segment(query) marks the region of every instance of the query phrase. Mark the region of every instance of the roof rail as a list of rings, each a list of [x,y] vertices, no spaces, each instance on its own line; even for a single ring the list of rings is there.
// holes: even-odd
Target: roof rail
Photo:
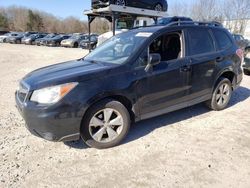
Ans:
[[[187,25],[191,24],[190,25],[207,26],[219,27],[223,27],[223,25],[221,23],[213,21],[211,22],[204,22],[188,21],[175,21],[177,22],[173,22],[166,25],[169,26],[176,26]]]

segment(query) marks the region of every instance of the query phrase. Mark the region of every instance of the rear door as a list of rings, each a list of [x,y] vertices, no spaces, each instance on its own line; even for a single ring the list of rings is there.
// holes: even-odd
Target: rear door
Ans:
[[[219,62],[223,60],[222,56],[220,52],[216,52],[215,43],[211,32],[209,28],[205,27],[190,27],[186,29],[187,41],[188,45],[187,54],[189,58],[189,63],[188,67],[190,70],[188,76],[188,84],[189,88],[188,95],[188,100],[197,100],[197,102],[205,100],[210,98],[213,85],[216,67],[217,62]]]

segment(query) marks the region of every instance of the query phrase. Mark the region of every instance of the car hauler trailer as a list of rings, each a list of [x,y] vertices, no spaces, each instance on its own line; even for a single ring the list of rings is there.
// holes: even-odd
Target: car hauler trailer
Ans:
[[[130,7],[127,6],[111,5],[110,6],[102,8],[89,10],[90,11],[84,11],[84,14],[88,16],[88,28],[89,36],[91,33],[91,24],[95,18],[99,17],[100,18],[104,18],[108,20],[108,21],[112,23],[112,26],[113,36],[115,35],[116,23],[116,21],[120,18],[127,18],[135,20],[139,17],[152,18],[155,22],[156,23],[158,18],[161,17],[165,17],[167,16],[167,12],[158,11],[146,9]]]

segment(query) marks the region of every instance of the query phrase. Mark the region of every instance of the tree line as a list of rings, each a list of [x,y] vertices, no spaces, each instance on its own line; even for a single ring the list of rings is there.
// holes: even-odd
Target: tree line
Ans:
[[[193,0],[193,2],[188,4],[185,0],[181,0],[183,1],[176,2],[170,6],[170,15],[183,16],[187,16],[192,18],[198,21],[217,21],[225,25],[231,32],[244,34],[247,24],[250,18],[250,5],[249,0]]]
[[[53,15],[43,11],[33,10],[23,7],[12,6],[6,8],[0,7],[0,30],[19,31],[21,32],[28,31],[46,32],[51,33],[88,33],[88,26],[87,21],[83,21],[77,18],[73,17],[68,17],[64,19],[61,19]],[[103,19],[96,19],[92,24],[92,32],[101,33],[105,32],[109,30],[109,25],[107,21]]]
[[[250,5],[249,0],[194,0],[188,3],[184,0],[173,3],[169,5],[169,14],[176,16],[183,16],[190,17],[195,20],[200,21],[217,21],[224,24],[231,32],[238,33],[244,33],[248,21],[250,17]],[[23,7],[11,6],[13,7],[1,8],[0,6],[0,29],[4,29],[14,31],[34,31],[56,33],[78,33],[87,32],[88,28],[87,21],[83,21],[78,19],[74,17],[70,17],[63,19],[61,19],[51,14],[41,11],[33,10]],[[110,27],[108,20],[98,18],[91,24],[92,32],[98,33],[102,33],[108,31]]]

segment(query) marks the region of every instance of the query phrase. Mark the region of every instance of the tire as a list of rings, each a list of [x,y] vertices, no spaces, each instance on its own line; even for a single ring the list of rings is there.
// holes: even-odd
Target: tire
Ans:
[[[56,42],[56,47],[60,47],[60,43],[58,42]]]
[[[122,6],[126,6],[126,1],[124,0],[116,0],[114,4],[117,5]]]
[[[154,10],[157,11],[161,11],[159,12],[163,11],[163,6],[162,5],[158,3],[158,4],[155,5]]]
[[[243,69],[245,75],[250,76],[250,71],[246,69]]]
[[[230,101],[232,94],[232,84],[230,80],[226,78],[222,77],[218,80],[218,83],[215,88],[212,95],[212,99],[206,102],[207,106],[211,109],[217,111],[219,111],[225,109]]]
[[[78,48],[78,43],[74,43],[73,47],[76,48]]]
[[[21,44],[21,40],[17,40],[16,43],[17,44]]]
[[[249,63],[250,61],[250,48],[247,48],[246,50],[245,48],[244,61]]]
[[[92,46],[92,50],[94,50],[96,48],[96,44]]]
[[[130,121],[130,115],[127,109],[124,105],[117,101],[111,99],[107,99],[98,103],[94,105],[87,111],[85,116],[82,122],[81,129],[81,137],[86,144],[91,147],[99,149],[103,149],[113,147],[119,144],[126,136],[130,128],[131,119]],[[116,124],[110,124],[111,121]]]

